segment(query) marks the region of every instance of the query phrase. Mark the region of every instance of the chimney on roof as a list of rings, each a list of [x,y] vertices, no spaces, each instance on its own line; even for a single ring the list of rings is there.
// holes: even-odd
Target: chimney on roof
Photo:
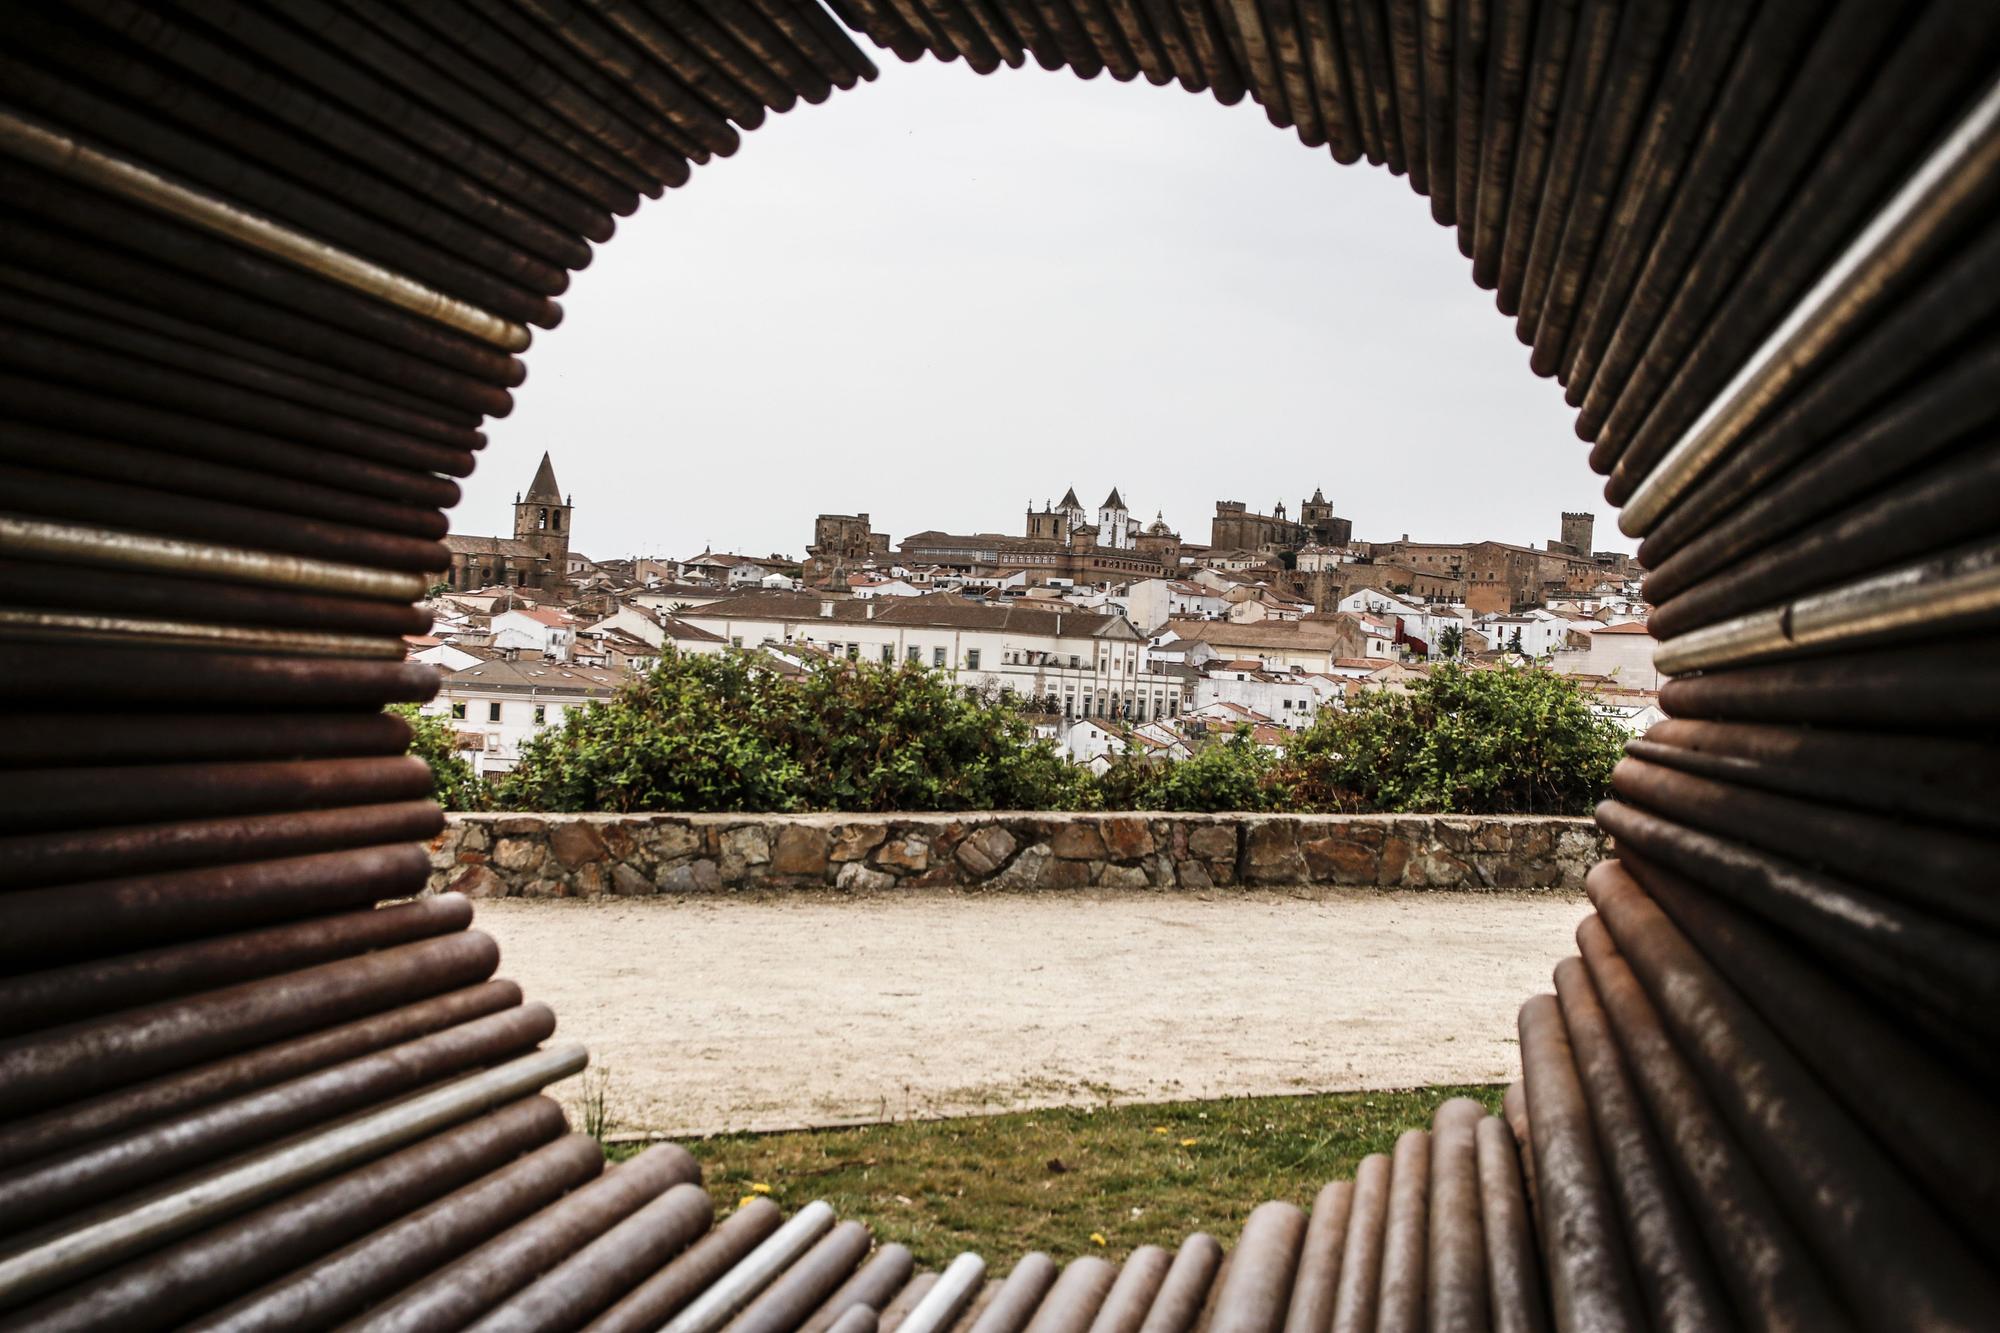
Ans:
[[[831,600],[823,600],[820,603],[819,612],[820,618],[832,618],[834,614],[834,602]]]
[[[864,603],[865,609],[865,618],[872,621],[875,617],[876,605],[874,599],[869,599]]]

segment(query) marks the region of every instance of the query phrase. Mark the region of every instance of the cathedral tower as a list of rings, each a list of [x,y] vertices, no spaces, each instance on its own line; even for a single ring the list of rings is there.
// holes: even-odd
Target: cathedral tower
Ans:
[[[549,455],[545,452],[525,496],[516,495],[514,535],[517,540],[528,543],[552,563],[550,573],[558,581],[566,575],[572,512],[572,506],[565,501],[557,485]]]

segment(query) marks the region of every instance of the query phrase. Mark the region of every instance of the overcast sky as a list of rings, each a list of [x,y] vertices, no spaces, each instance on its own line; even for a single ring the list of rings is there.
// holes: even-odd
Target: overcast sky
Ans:
[[[457,532],[501,533],[544,448],[576,504],[576,547],[590,555],[805,552],[815,513],[868,511],[894,541],[920,530],[1020,532],[1025,505],[1058,498],[1071,485],[1093,510],[1113,485],[1146,522],[1159,510],[1189,540],[1206,542],[1215,499],[1296,506],[1318,486],[1363,539],[1548,541],[1563,509],[1596,509],[1598,546],[1622,547],[1556,384],[1529,374],[1526,349],[1406,181],[1362,164],[1342,169],[1245,102],[1230,109],[1180,90],[1027,69],[980,78],[960,64],[905,65],[879,52],[880,81],[768,120],[740,149],[628,218],[564,297],[565,325],[538,335],[513,417],[500,422],[453,522]]]

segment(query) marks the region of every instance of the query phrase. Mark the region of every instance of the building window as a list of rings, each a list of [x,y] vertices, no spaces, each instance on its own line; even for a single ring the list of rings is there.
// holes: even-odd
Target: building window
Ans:
[[[538,727],[546,724],[546,706],[542,705],[536,705],[533,709],[533,723]]]
[[[848,661],[858,661],[860,644],[856,643],[851,643],[846,646],[845,654]]]
[[[890,644],[883,644],[880,650],[880,660],[883,665],[893,665],[895,659],[894,646]]]
[[[967,670],[979,670],[980,660],[980,650],[974,649],[968,649],[965,654]]]
[[[912,665],[921,665],[922,657],[921,647],[912,645],[908,647],[906,653],[906,661]]]
[[[467,704],[463,702],[453,702],[450,706],[450,717],[456,720],[465,720],[467,716]]]
[[[488,703],[488,722],[499,722],[501,719],[501,704],[497,701]]]
[[[947,657],[947,650],[942,647],[933,647],[933,667],[942,668],[946,665]]]
[[[740,649],[745,645],[741,635],[730,637],[730,644],[732,648]]]

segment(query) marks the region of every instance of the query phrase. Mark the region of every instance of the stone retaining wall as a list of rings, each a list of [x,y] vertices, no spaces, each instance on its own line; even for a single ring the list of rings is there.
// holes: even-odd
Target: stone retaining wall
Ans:
[[[1428,889],[1544,889],[1580,892],[1586,870],[1605,853],[1605,839],[1590,819],[1561,817],[1301,816],[996,812],[952,815],[539,815],[453,815],[431,847],[431,889],[486,898],[707,893],[744,889],[824,888],[874,891],[903,888],[1024,890],[1102,888],[1166,890],[1309,884]]]

